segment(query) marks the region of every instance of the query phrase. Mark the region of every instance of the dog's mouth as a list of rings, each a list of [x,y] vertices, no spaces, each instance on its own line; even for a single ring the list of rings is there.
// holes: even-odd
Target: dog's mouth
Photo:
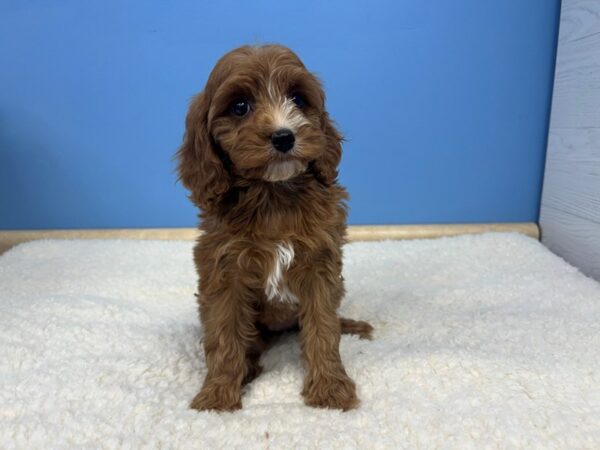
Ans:
[[[263,175],[263,179],[267,181],[273,182],[286,181],[306,171],[307,165],[296,159],[285,159],[272,162],[268,165]]]

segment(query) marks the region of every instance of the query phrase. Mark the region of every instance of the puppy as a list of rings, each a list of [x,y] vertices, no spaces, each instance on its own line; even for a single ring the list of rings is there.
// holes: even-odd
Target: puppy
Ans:
[[[258,47],[245,46],[229,52],[220,59],[209,76],[204,91],[194,98],[187,114],[184,141],[177,155],[179,179],[191,193],[190,198],[201,211],[201,235],[193,252],[199,279],[199,316],[204,329],[203,345],[208,372],[201,389],[190,405],[199,410],[233,410],[241,408],[241,387],[260,373],[259,358],[270,335],[290,329],[299,329],[303,359],[307,370],[302,394],[307,405],[346,410],[356,407],[358,403],[354,381],[346,373],[339,354],[340,333],[353,333],[368,339],[373,328],[367,323],[337,317],[336,311],[344,294],[342,271],[342,246],[345,241],[348,193],[337,181],[342,139],[325,110],[325,97],[320,83],[292,51],[277,44]]]

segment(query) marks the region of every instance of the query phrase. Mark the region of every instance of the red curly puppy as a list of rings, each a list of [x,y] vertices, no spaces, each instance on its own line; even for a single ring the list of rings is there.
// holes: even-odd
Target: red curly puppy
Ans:
[[[337,181],[337,169],[341,156],[341,137],[332,124],[325,109],[325,97],[320,84],[293,52],[283,46],[269,45],[260,47],[241,47],[228,53],[220,59],[211,73],[203,92],[194,98],[187,115],[184,142],[177,154],[180,179],[191,192],[190,198],[201,210],[201,235],[195,248],[194,257],[199,277],[199,311],[204,333],[203,344],[208,371],[201,390],[190,404],[195,409],[233,410],[241,407],[241,387],[260,373],[259,358],[269,334],[299,327],[303,357],[307,368],[302,394],[308,405],[348,410],[358,404],[354,383],[346,373],[339,354],[340,333],[354,333],[369,339],[372,328],[369,324],[337,317],[336,311],[344,294],[342,271],[342,246],[345,241],[347,192]]]

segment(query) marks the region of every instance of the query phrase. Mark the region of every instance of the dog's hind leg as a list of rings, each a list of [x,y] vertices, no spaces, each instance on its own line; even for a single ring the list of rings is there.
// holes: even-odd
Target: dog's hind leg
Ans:
[[[364,321],[358,321],[351,319],[339,317],[341,329],[341,334],[351,334],[358,335],[360,339],[365,339],[372,340],[372,333],[374,329],[370,324]]]
[[[246,385],[252,381],[262,373],[262,367],[259,362],[262,353],[265,348],[265,343],[260,339],[253,347],[249,348],[246,352],[246,357],[245,361],[246,365],[246,374],[242,382],[242,386]]]

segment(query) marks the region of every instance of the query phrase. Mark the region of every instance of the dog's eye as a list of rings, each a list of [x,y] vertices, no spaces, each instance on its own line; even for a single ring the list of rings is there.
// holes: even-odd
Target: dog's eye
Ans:
[[[301,109],[305,107],[306,106],[306,102],[304,98],[301,94],[297,93],[292,93],[290,97],[291,99],[297,107]]]
[[[244,99],[239,99],[235,101],[231,105],[230,109],[232,114],[238,117],[243,117],[249,113],[250,109],[250,105],[248,101]]]

